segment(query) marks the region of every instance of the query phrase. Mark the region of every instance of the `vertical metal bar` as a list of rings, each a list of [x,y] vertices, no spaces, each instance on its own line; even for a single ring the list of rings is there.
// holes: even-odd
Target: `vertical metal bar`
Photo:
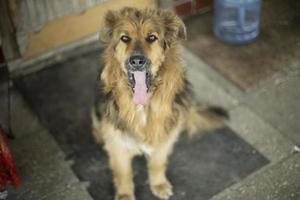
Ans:
[[[5,127],[0,124],[0,128],[2,126],[3,129],[7,128],[6,132],[7,136],[12,139],[14,138],[14,135],[12,134],[11,125],[11,102],[10,83],[10,78],[8,68],[3,55],[2,54],[2,50],[0,47],[0,84],[7,84],[6,87],[6,91],[3,91],[4,93],[6,92],[7,94],[3,96],[5,96],[7,97],[6,101],[7,107],[7,113],[3,112],[6,114],[7,114],[7,118],[1,123],[4,123],[4,124],[2,124],[7,126]],[[5,123],[5,121],[6,121],[6,124]]]
[[[14,59],[20,57],[20,54],[16,39],[15,28],[12,21],[7,0],[1,0],[0,3],[0,34],[5,58],[8,60]]]

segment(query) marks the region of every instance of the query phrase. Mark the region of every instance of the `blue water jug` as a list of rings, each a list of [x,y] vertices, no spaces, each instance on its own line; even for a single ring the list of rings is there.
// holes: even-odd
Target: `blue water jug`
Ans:
[[[260,14],[261,6],[261,0],[214,0],[214,33],[216,37],[223,41],[227,43],[234,44],[243,44],[248,43],[256,39],[259,33]]]

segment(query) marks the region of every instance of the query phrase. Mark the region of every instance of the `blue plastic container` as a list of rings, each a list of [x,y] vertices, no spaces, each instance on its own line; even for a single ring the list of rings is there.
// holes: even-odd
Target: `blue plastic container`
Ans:
[[[260,16],[261,4],[261,0],[214,0],[214,33],[216,37],[225,42],[231,44],[245,44],[250,42],[256,39],[259,33]]]

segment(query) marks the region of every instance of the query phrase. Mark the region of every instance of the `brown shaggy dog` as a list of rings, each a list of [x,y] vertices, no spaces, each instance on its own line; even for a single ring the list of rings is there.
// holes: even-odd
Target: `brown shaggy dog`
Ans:
[[[168,199],[172,194],[172,187],[165,174],[168,157],[181,132],[185,131],[192,132],[196,130],[205,130],[222,126],[226,113],[221,109],[212,108],[205,106],[201,106],[193,101],[190,88],[181,64],[178,46],[178,41],[186,39],[186,30],[183,22],[172,11],[152,10],[139,10],[132,8],[125,8],[119,11],[109,11],[105,18],[105,27],[100,34],[107,47],[103,55],[104,65],[100,73],[100,84],[93,115],[93,133],[97,141],[103,143],[110,159],[110,165],[113,173],[116,192],[115,200],[135,200],[131,163],[132,159],[135,155],[142,154],[147,156],[150,186],[154,195],[162,199]]]

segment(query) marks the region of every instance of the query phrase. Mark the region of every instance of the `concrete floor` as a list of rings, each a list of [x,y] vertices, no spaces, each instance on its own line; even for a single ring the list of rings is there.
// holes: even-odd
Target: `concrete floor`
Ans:
[[[185,49],[182,49],[189,77],[193,84],[198,99],[204,101],[227,108],[232,116],[228,126],[233,132],[232,141],[236,141],[236,135],[244,142],[253,147],[253,151],[258,153],[269,160],[269,163],[253,171],[248,171],[244,176],[240,176],[232,182],[228,182],[219,189],[215,190],[207,196],[203,195],[201,199],[211,198],[215,200],[231,199],[235,200],[244,199],[259,199],[298,200],[300,196],[300,182],[299,178],[300,166],[300,161],[298,145],[300,140],[298,122],[300,118],[299,105],[295,99],[300,99],[299,89],[299,77],[300,65],[296,65],[282,73],[278,73],[274,78],[260,85],[258,89],[247,93],[242,92],[201,60]],[[74,155],[66,149],[53,133],[61,133],[56,129],[49,130],[43,121],[48,118],[38,118],[37,113],[32,111],[33,106],[29,107],[30,99],[24,100],[18,89],[13,92],[13,128],[16,138],[11,143],[18,162],[22,180],[22,188],[14,193],[10,187],[10,199],[73,199],[92,199],[91,186],[89,182],[76,171],[76,161],[74,164]],[[179,190],[172,199],[187,199],[184,197],[189,195],[190,199],[199,199],[196,192],[198,187],[190,191],[188,188],[182,187],[177,175],[171,171],[170,175],[174,179]],[[221,179],[224,174],[220,170],[217,174],[206,176],[205,181],[202,186],[204,191],[211,185],[211,181]],[[213,135],[205,139],[201,138],[193,145],[201,144],[200,147],[210,145],[213,140]],[[150,194],[142,189],[145,175],[141,170],[137,187],[140,192]],[[104,156],[104,160],[95,157],[91,161],[90,166],[102,166],[101,162],[108,162]],[[112,184],[104,186],[108,191],[100,191],[107,193],[110,199],[113,193]],[[225,149],[231,144],[221,139],[219,144],[223,144]],[[103,168],[92,167],[90,172],[100,172]],[[137,159],[138,166],[143,164],[143,160]],[[209,156],[206,162],[210,162],[215,159]],[[42,93],[36,93],[37,99],[41,98]],[[47,105],[40,104],[35,106],[47,108]],[[174,155],[178,157],[182,151],[177,151]],[[239,168],[233,168],[233,173],[237,173]],[[53,116],[52,120],[58,120],[61,118]],[[38,76],[30,75],[38,80]],[[96,179],[101,183],[101,177]],[[249,161],[243,161],[244,165]],[[100,188],[94,188],[94,192]],[[150,195],[147,199],[153,199]],[[207,166],[204,161],[203,166]],[[200,174],[198,180],[202,178]]]
[[[63,153],[50,133],[41,124],[35,113],[34,114],[18,91],[13,90],[11,95],[12,107],[12,132],[14,133],[15,139],[10,141],[11,146],[18,166],[21,179],[21,187],[16,191],[11,187],[8,188],[9,194],[8,199],[13,200],[17,199],[22,200],[28,199],[33,200],[51,200],[55,199],[78,200],[93,200],[87,191],[85,183],[80,181],[71,169],[70,165],[71,163],[66,162],[64,153]],[[2,92],[1,100],[4,96]]]

